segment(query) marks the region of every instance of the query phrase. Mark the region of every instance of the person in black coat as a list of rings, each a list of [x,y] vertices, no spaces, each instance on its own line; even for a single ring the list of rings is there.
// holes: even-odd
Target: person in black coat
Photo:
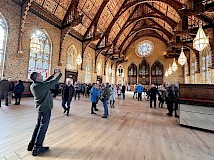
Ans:
[[[152,106],[152,101],[154,101],[154,107],[156,110],[156,96],[158,93],[158,91],[154,84],[152,84],[150,90],[149,89],[150,103],[150,108],[154,108]]]
[[[124,84],[122,87],[121,93],[122,91],[123,99],[125,99],[125,94],[126,86]]]
[[[72,100],[72,98],[74,94],[75,90],[72,84],[71,85],[71,81],[72,80],[68,79],[67,78],[66,83],[63,87],[62,92],[62,106],[64,109],[64,114],[67,110],[67,116],[69,115],[70,109],[70,104]],[[67,107],[65,106],[66,104],[67,102]]]
[[[15,95],[15,105],[20,105],[21,98],[22,94],[23,93],[25,88],[22,81],[20,79],[17,84],[15,86],[13,91]]]

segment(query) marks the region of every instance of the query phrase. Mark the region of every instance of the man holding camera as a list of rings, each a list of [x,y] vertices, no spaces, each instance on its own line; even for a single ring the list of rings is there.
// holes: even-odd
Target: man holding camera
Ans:
[[[51,110],[53,107],[53,97],[52,97],[50,89],[56,84],[57,84],[62,75],[60,70],[58,68],[57,72],[50,76],[47,80],[43,81],[43,78],[41,74],[36,72],[33,72],[30,77],[33,81],[32,86],[31,84],[30,89],[34,97],[35,105],[36,109],[38,110],[38,114],[37,123],[34,130],[32,137],[27,149],[28,151],[32,151],[32,156],[36,156],[45,152],[49,150],[49,147],[43,147],[43,143],[45,136],[46,132],[48,128],[51,115]]]

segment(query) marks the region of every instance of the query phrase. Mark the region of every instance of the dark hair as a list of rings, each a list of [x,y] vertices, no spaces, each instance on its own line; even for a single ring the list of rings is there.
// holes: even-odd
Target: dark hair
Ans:
[[[30,76],[30,78],[34,81],[36,81],[36,79],[38,75],[38,73],[37,72],[33,72]]]

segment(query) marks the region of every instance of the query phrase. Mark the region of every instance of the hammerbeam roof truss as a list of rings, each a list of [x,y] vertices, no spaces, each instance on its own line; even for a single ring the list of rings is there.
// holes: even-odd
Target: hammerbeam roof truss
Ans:
[[[151,34],[163,39],[165,41],[171,41],[174,31],[177,26],[181,21],[182,8],[184,8],[191,4],[194,0],[34,0],[34,4],[35,3],[39,5],[57,18],[64,24],[63,22],[67,20],[68,16],[74,14],[71,8],[71,4],[75,4],[77,11],[83,15],[82,22],[77,25],[73,26],[70,32],[76,32],[84,42],[89,37],[87,34],[92,32],[94,33],[90,35],[93,37],[98,30],[101,33],[99,37],[91,40],[96,48],[100,48],[101,44],[105,46],[113,43],[114,46],[122,52],[129,45],[133,38],[137,35],[141,29],[144,34],[142,35],[147,35]],[[204,26],[207,23],[196,16],[192,15],[188,15],[188,20],[189,28],[194,27],[198,27],[199,22],[202,22]],[[210,16],[213,18],[213,15]]]

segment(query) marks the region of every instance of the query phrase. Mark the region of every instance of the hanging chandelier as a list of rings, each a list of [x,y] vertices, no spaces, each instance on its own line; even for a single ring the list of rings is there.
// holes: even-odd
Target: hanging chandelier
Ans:
[[[82,61],[82,58],[80,53],[79,52],[77,59],[77,65],[81,65]]]
[[[202,28],[202,24],[200,24],[199,27],[197,34],[193,41],[193,48],[194,48],[198,51],[200,52],[204,50],[203,49],[209,44],[209,39],[210,38],[206,37],[206,35]]]
[[[183,47],[182,46],[180,55],[178,59],[178,63],[183,66],[187,61],[187,57],[185,55],[183,51]]]
[[[177,65],[175,59],[175,57],[172,65],[172,71],[176,71],[177,69]]]
[[[168,70],[166,68],[165,77],[168,77]]]
[[[38,38],[37,35],[33,34],[32,37],[31,41],[30,42],[30,49],[35,52],[37,52],[37,53],[41,51],[41,46]]]
[[[171,66],[169,66],[168,71],[168,75],[171,75],[172,74],[172,70]]]

